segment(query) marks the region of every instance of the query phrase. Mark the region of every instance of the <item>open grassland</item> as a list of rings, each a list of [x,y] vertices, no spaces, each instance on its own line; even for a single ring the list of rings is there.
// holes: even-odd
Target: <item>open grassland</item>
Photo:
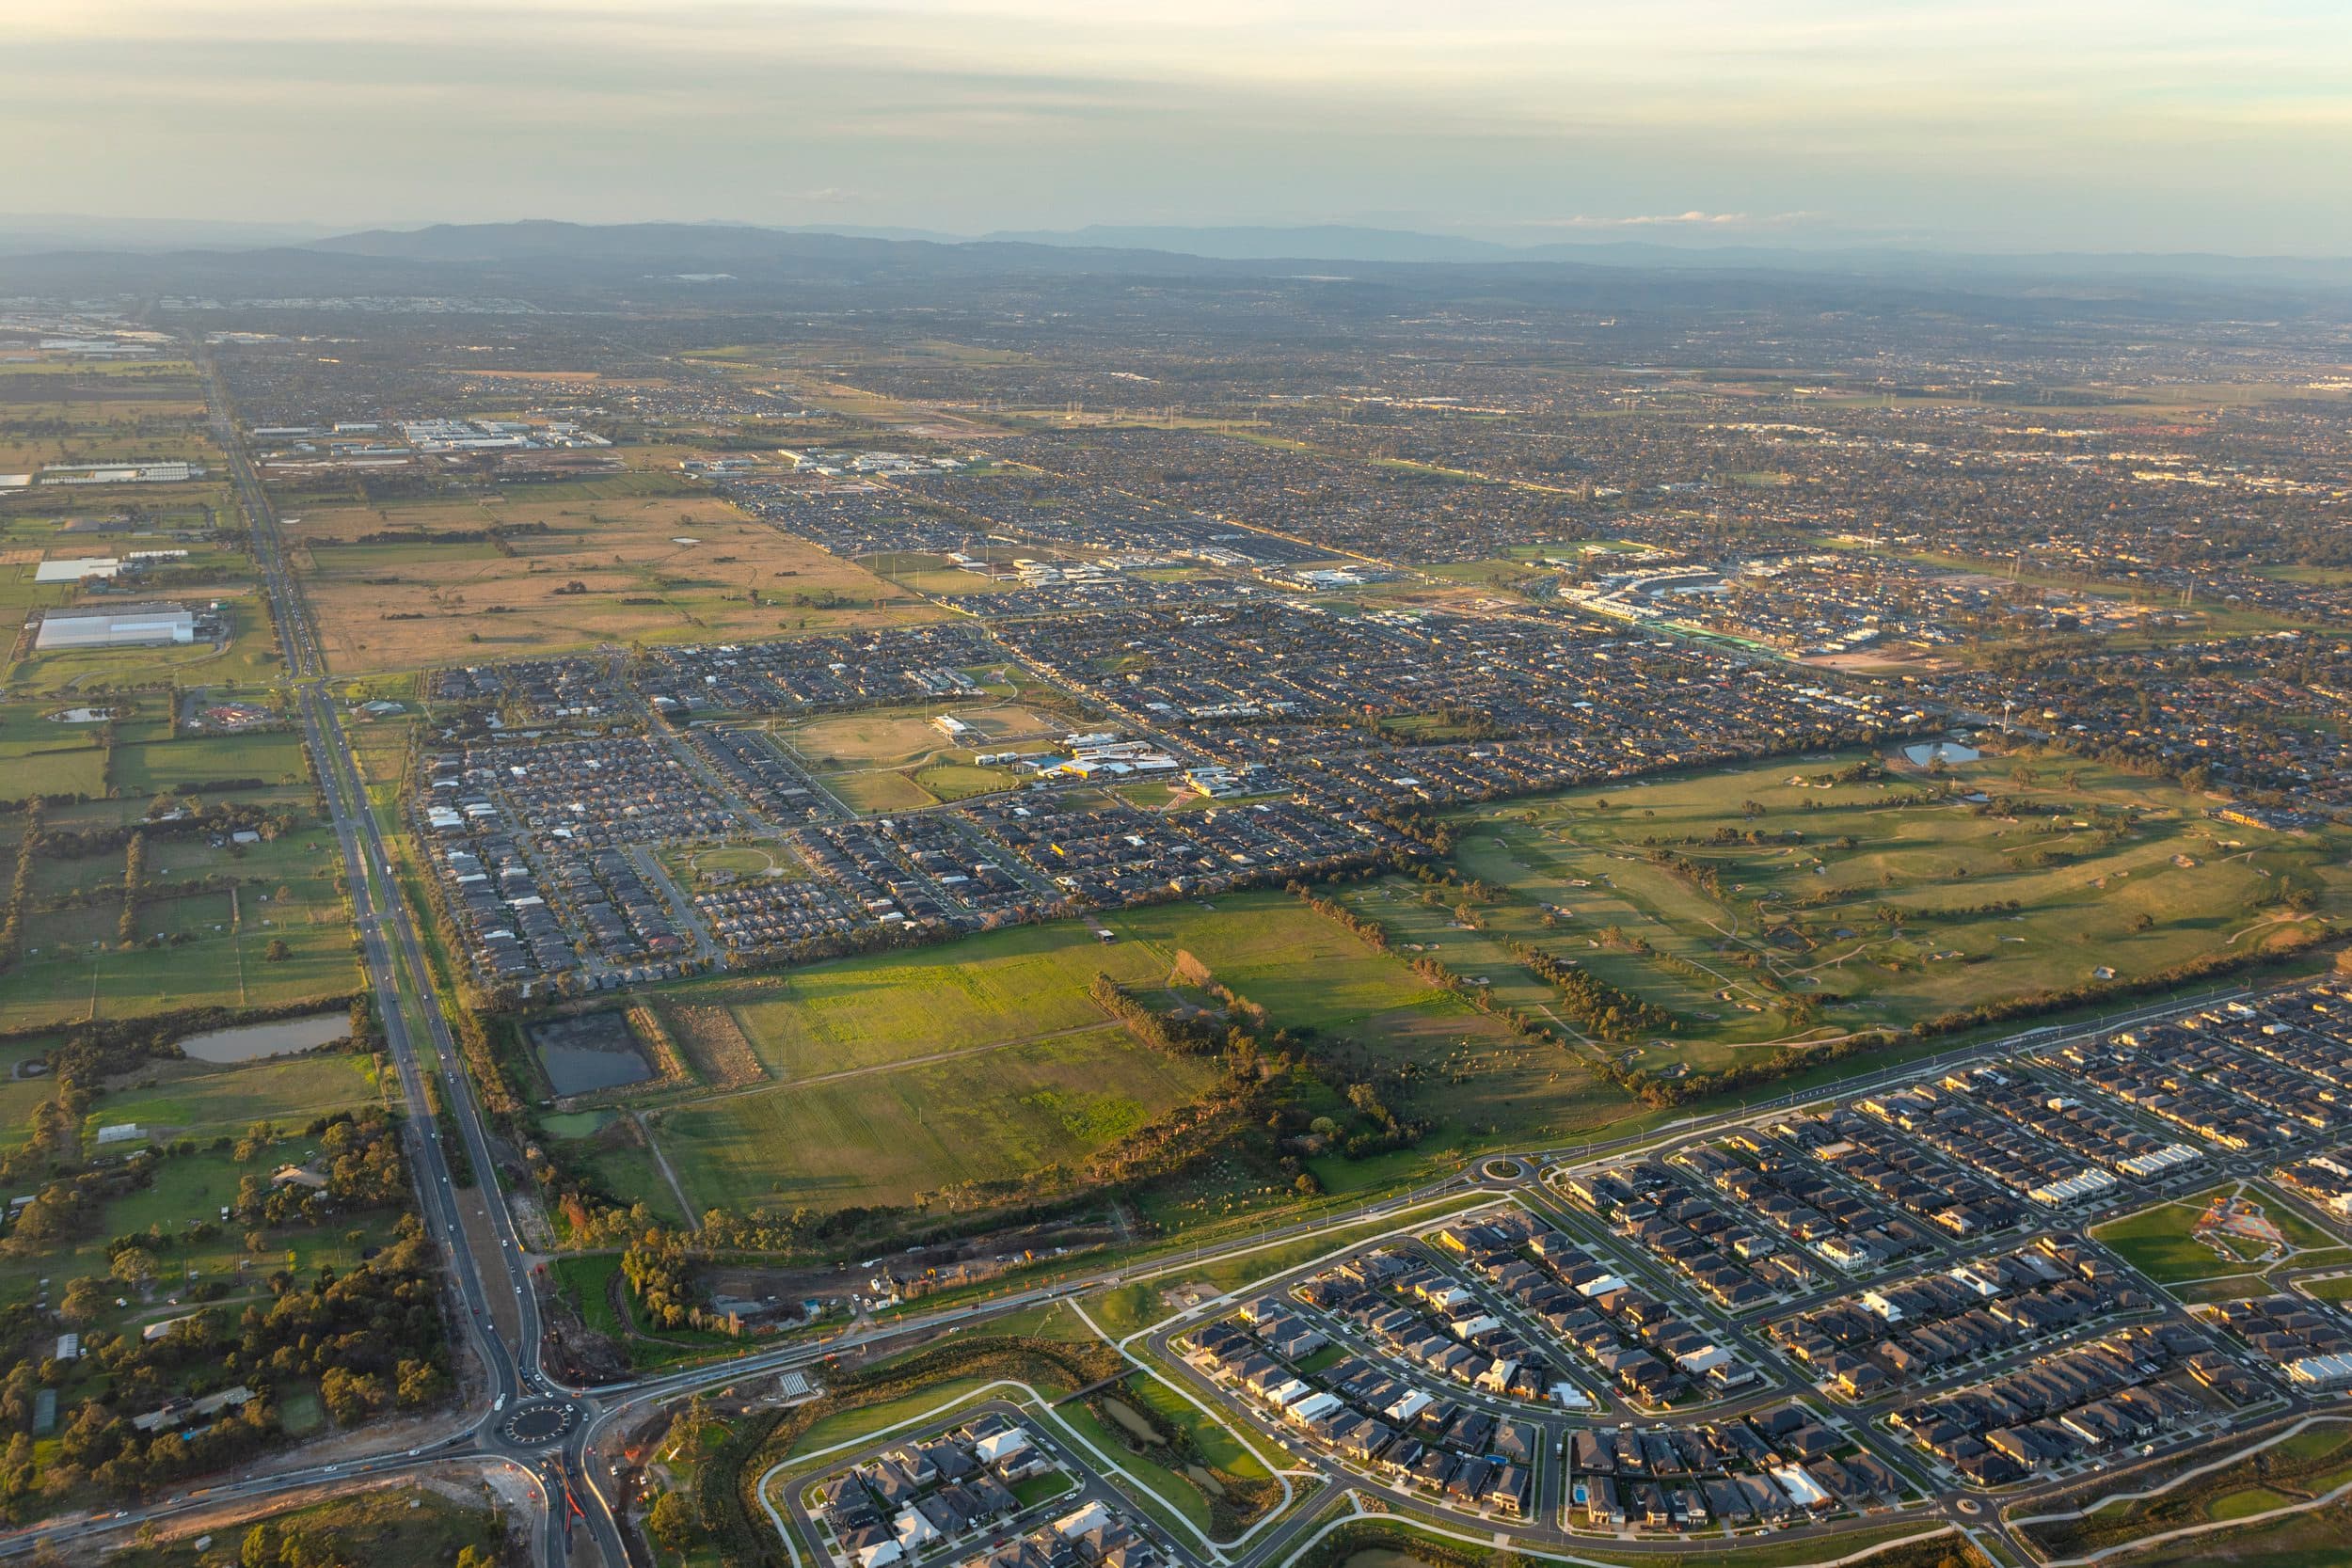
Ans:
[[[2352,905],[2346,833],[2282,834],[2206,820],[2203,800],[2157,781],[2072,759],[1985,760],[1952,768],[1957,782],[1992,799],[1979,805],[1945,798],[1946,781],[1898,764],[1880,777],[1829,784],[1832,775],[1872,757],[1852,753],[1708,771],[1453,813],[1454,868],[1498,892],[1473,911],[1485,933],[1457,927],[1451,895],[1432,908],[1405,881],[1349,894],[1351,905],[1463,973],[1487,974],[1501,997],[1526,1005],[1544,998],[1506,950],[1511,942],[1534,944],[1674,1013],[1675,1036],[1646,1047],[1645,1066],[1719,1067],[1742,1047],[1909,1024],[1991,1001],[2147,975],[2204,956],[2256,954]],[[2294,891],[2308,915],[2283,901]]]
[[[355,1053],[323,1052],[228,1066],[187,1060],[160,1062],[117,1081],[90,1116],[87,1130],[118,1122],[134,1122],[158,1135],[208,1137],[243,1130],[259,1118],[295,1123],[332,1111],[375,1103],[380,1098],[372,1057]]]
[[[898,1201],[957,1180],[1007,1179],[1051,1162],[1068,1165],[1208,1086],[1212,1065],[1150,1053],[1106,1021],[1086,989],[1103,972],[1149,1001],[1172,1004],[1176,953],[1188,951],[1226,984],[1359,1071],[1401,1072],[1401,1110],[1433,1127],[1423,1147],[1360,1173],[1403,1179],[1429,1159],[1475,1144],[1597,1126],[1627,1113],[1627,1104],[1556,1048],[1514,1039],[1495,1022],[1419,980],[1401,958],[1378,954],[1284,894],[1256,893],[1101,916],[1116,942],[1098,942],[1090,921],[1015,927],[933,948],[861,957],[770,975],[692,981],[652,996],[674,1037],[723,1036],[750,1053],[779,1086],[663,1110],[653,1132],[698,1208],[712,1202],[806,1202],[818,1207]],[[1331,1180],[1348,1182],[1347,1162],[1334,1160]]]
[[[48,715],[60,711],[60,705],[19,702],[0,704],[0,798],[18,799],[34,794],[103,796],[105,789],[105,753],[100,743],[99,725],[58,721]]]
[[[217,785],[227,782],[259,779],[271,785],[307,785],[309,775],[303,738],[297,731],[285,730],[214,736],[181,736],[170,739],[117,747],[111,767],[111,782],[126,795],[144,799],[156,793]],[[249,799],[253,790],[229,792],[232,798]]]
[[[977,766],[975,757],[998,752],[1031,749],[1068,731],[1068,723],[1052,714],[1024,705],[1007,695],[975,701],[887,707],[771,726],[770,733],[844,802],[866,813],[902,810],[1013,787],[1019,777],[1004,768]],[[951,719],[966,728],[952,736],[935,721]]]
[[[0,365],[0,470],[29,471],[49,464],[183,458],[199,462],[215,461],[218,453],[211,441],[201,379],[193,363],[176,358],[110,362],[78,361],[61,357]]]
[[[1168,969],[1146,950],[1129,943],[1104,947],[1068,926],[1030,926],[975,937],[948,947],[862,957],[753,979],[701,983],[664,993],[660,1006],[666,1019],[675,1005],[719,1006],[731,1015],[770,1075],[783,1082],[1102,1025],[1104,1016],[1085,992],[1098,970],[1129,984],[1157,983]]]
[[[1215,1075],[1213,1064],[1153,1053],[1113,1025],[1004,1048],[977,1056],[901,1067],[818,1085],[763,1089],[658,1114],[653,1131],[698,1211],[710,1206],[904,1204],[941,1188],[967,1181],[1016,1180],[1048,1165],[1075,1170],[1089,1154],[1201,1093]]]
[[[1501,1029],[1415,977],[1401,958],[1376,954],[1286,895],[1268,892],[1139,909],[1080,921],[1014,927],[936,947],[866,956],[755,978],[695,982],[658,993],[664,1001],[723,1006],[731,1012],[764,1065],[781,1082],[1100,1024],[1104,1016],[1085,992],[1098,972],[1143,992],[1168,984],[1179,950],[1194,953],[1223,982],[1267,1009],[1275,1024],[1352,1038],[1383,1060],[1417,1059],[1434,1039],[1499,1039]],[[1097,925],[1119,939],[1104,944],[1091,935]]]
[[[310,508],[286,520],[331,666],[340,673],[413,669],[452,659],[527,657],[607,642],[712,641],[850,628],[932,618],[938,612],[856,566],[746,516],[727,502],[705,496],[594,497],[538,490],[526,497]],[[365,535],[422,534],[438,539],[360,543]]]

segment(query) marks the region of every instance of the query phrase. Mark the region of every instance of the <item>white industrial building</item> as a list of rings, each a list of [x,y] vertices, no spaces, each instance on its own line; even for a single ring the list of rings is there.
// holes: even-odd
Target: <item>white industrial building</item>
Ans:
[[[40,484],[175,483],[206,477],[207,470],[203,466],[183,461],[167,461],[45,465],[39,472]]]
[[[116,557],[74,557],[48,559],[37,563],[34,581],[39,584],[73,583],[90,578],[112,578],[120,573],[122,562]]]
[[[195,640],[195,612],[184,606],[164,601],[50,610],[43,616],[36,641],[37,650],[43,651],[192,643]]]

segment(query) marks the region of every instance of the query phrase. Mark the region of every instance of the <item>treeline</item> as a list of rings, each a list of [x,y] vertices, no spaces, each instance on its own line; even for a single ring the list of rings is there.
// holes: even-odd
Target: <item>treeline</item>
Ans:
[[[1230,1034],[1249,1035],[1238,1026],[1226,1027],[1205,1011],[1178,1019],[1147,1008],[1106,973],[1098,971],[1089,986],[1089,997],[1141,1041],[1163,1053],[1197,1056],[1215,1054],[1228,1048]]]
[[[40,858],[40,846],[42,834],[43,808],[37,799],[27,809],[27,821],[21,837],[9,884],[5,913],[0,915],[0,969],[13,966],[23,957],[24,916],[28,912],[33,870]]]
[[[256,832],[264,841],[275,840],[310,824],[290,808],[231,801],[197,802],[187,807],[185,816],[170,820],[151,819],[133,824],[66,829],[42,826],[35,835],[38,853],[57,859],[76,859],[124,850],[134,837],[177,838],[215,834],[225,836],[239,831]]]
[[[1386,930],[1378,923],[1358,915],[1336,901],[1317,894],[1306,884],[1294,880],[1286,884],[1288,890],[1316,913],[1347,930],[1376,953],[1390,952],[1390,942]]]
[[[1999,917],[2022,911],[2023,906],[2019,899],[1992,899],[1981,904],[1954,906],[1933,909],[1908,909],[1887,904],[1877,905],[1873,912],[1883,923],[1892,926],[1925,920],[1961,920]]]
[[[319,537],[306,541],[311,548],[335,547],[346,545],[369,546],[420,545],[423,546],[496,544],[517,536],[545,535],[551,531],[549,525],[542,521],[494,524],[483,529],[462,530],[437,530],[407,529],[379,530],[358,535],[348,541],[332,537]]]
[[[144,871],[145,841],[143,833],[134,832],[129,840],[125,853],[125,867],[122,883],[122,907],[118,925],[118,936],[126,946],[136,941],[138,906]]]
[[[1579,965],[1526,943],[1513,942],[1510,949],[1517,959],[1557,990],[1565,1012],[1587,1032],[1611,1040],[1622,1041],[1676,1031],[1677,1022],[1670,1011],[1603,980]]]

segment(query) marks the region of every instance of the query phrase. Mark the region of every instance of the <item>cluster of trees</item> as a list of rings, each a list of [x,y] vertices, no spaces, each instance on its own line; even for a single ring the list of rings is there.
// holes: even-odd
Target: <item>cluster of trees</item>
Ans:
[[[729,1331],[732,1321],[711,1311],[702,1303],[702,1290],[695,1279],[684,1238],[657,1226],[649,1227],[634,1238],[623,1253],[618,1273],[636,1300],[641,1318],[652,1327],[662,1329],[692,1328]]]
[[[0,1315],[0,1338],[18,1348],[0,1387],[0,1432],[13,1433],[9,1461],[0,1462],[0,1507],[23,1511],[87,1484],[131,1493],[249,1458],[278,1435],[272,1391],[289,1381],[316,1379],[328,1411],[349,1423],[389,1407],[435,1404],[449,1391],[433,1261],[421,1224],[404,1213],[388,1246],[346,1275],[323,1267],[306,1283],[287,1264],[265,1276],[270,1299],[230,1318],[218,1309],[199,1309],[156,1338],[103,1328],[113,1297],[182,1276],[186,1249],[215,1242],[223,1227],[208,1212],[169,1229],[159,1222],[104,1242],[105,1272],[67,1281],[56,1312],[83,1334],[83,1361],[65,1365],[45,1359],[56,1328],[36,1323],[26,1307]],[[173,1164],[198,1151],[193,1139],[100,1166],[83,1156],[80,1131],[93,1095],[87,1075],[122,1053],[144,1056],[155,1021],[92,1026],[52,1056],[60,1065],[58,1089],[31,1114],[31,1140],[6,1157],[7,1173],[18,1182],[41,1181],[1,1248],[17,1257],[43,1257],[93,1236],[113,1201],[178,1179]],[[384,1110],[318,1117],[302,1133],[319,1148],[324,1189],[270,1185],[258,1171],[244,1176],[234,1206],[248,1255],[266,1255],[273,1227],[405,1205],[409,1186],[395,1131]],[[178,1422],[152,1435],[136,1431],[131,1419],[183,1394],[199,1395],[242,1384],[255,1396],[241,1408],[222,1411],[190,1436]],[[87,1390],[70,1409],[56,1453],[39,1465],[16,1461],[28,1437],[33,1396],[41,1388]],[[267,1160],[278,1133],[259,1122],[241,1139],[217,1138],[212,1148],[240,1161]],[[219,1299],[226,1283],[207,1278],[179,1291],[191,1306]]]
[[[1453,825],[1431,814],[1407,808],[1375,805],[1366,808],[1364,815],[1369,819],[1396,832],[1409,841],[1420,844],[1440,855],[1450,854],[1455,842]]]
[[[414,1215],[404,1215],[390,1245],[345,1275],[322,1267],[306,1286],[286,1269],[272,1273],[269,1305],[249,1304],[232,1323],[216,1309],[199,1310],[156,1339],[99,1330],[84,1334],[85,1362],[102,1374],[94,1392],[75,1404],[62,1425],[57,1451],[28,1484],[51,1498],[89,1483],[117,1494],[135,1494],[249,1458],[278,1439],[279,1429],[271,1389],[292,1381],[316,1380],[329,1414],[348,1425],[389,1408],[421,1408],[444,1401],[450,1388],[430,1245]],[[183,1392],[194,1395],[243,1385],[255,1396],[241,1407],[224,1410],[190,1437],[176,1423],[151,1435],[137,1431],[132,1418]],[[0,1399],[0,1414],[23,1440],[29,1418],[29,1400]],[[129,1245],[115,1256],[135,1273],[145,1247]],[[0,1464],[0,1490],[13,1482],[7,1465]]]
[[[1720,901],[1725,896],[1719,868],[1713,865],[1701,863],[1664,848],[1652,848],[1647,855],[1650,863],[1681,878]]]

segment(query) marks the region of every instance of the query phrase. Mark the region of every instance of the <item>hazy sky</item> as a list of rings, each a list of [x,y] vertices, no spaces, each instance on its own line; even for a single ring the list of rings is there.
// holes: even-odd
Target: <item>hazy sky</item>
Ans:
[[[906,225],[960,231],[1108,223],[1375,223],[1520,239],[1627,237],[1808,243],[1887,240],[1983,246],[2352,255],[2352,5],[2202,0],[841,0],[834,5],[766,0],[0,0],[0,212],[366,223],[543,217]]]

